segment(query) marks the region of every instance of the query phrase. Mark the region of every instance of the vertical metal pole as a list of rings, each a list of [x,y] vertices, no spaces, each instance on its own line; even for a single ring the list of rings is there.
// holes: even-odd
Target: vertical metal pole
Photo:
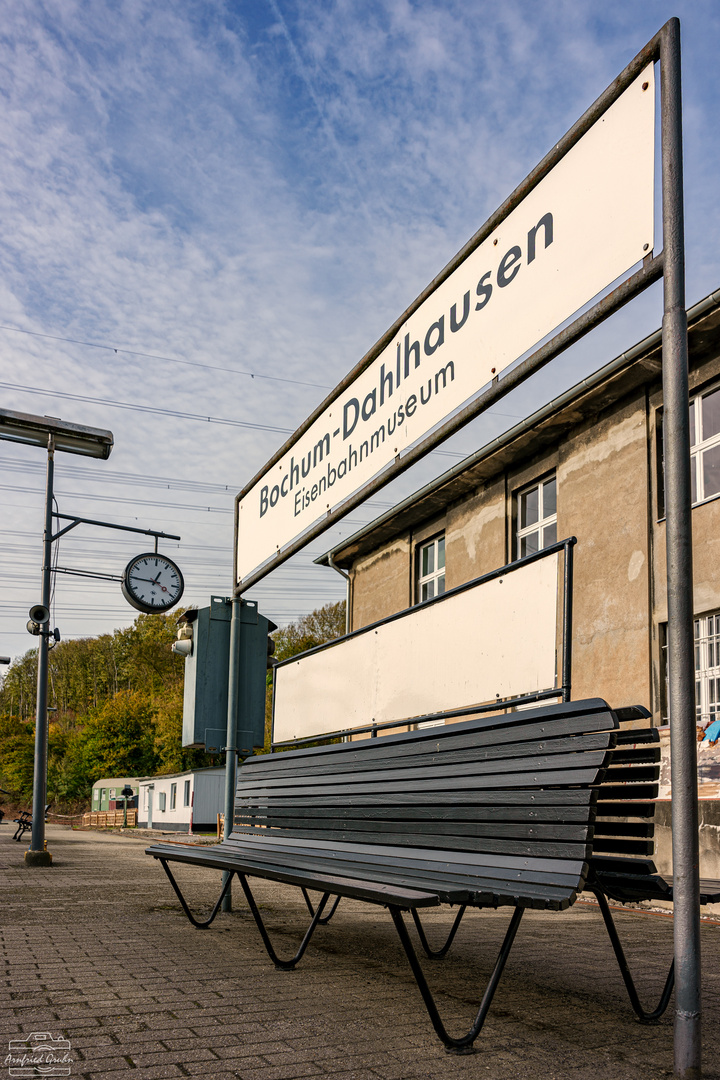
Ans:
[[[49,641],[48,635],[49,623],[45,623],[39,636],[36,709],[34,772],[31,841],[28,863],[38,865],[48,865],[51,861],[51,855],[45,853],[45,813],[47,786],[48,722],[47,708]],[[54,439],[51,434],[48,438],[48,452],[46,486],[45,522],[43,538],[43,548],[41,604],[49,610],[50,604],[52,537],[53,519],[52,515],[54,468]]]
[[[674,1059],[676,1076],[693,1078],[701,1076],[701,988],[699,897],[699,864],[694,652],[687,321],[685,306],[680,50],[680,23],[672,18],[665,26],[661,41],[662,165],[664,276],[664,308],[662,337],[663,375],[669,672],[669,703],[671,735],[672,829],[674,889],[674,948],[676,977],[675,1000]]]
[[[232,611],[230,635],[229,658],[228,705],[227,720],[226,743],[225,815],[224,839],[227,839],[233,828],[237,765],[236,749],[237,733],[237,716],[239,700],[240,673],[240,647],[242,598],[236,595],[232,601]],[[232,903],[231,886],[223,899],[221,910],[225,912],[232,911]],[[223,873],[223,883],[226,884],[230,872]]]
[[[573,550],[576,541],[574,537],[565,542],[564,555],[564,583],[563,616],[562,667],[562,702],[569,702],[572,697],[572,636],[573,628],[572,624],[573,606]]]

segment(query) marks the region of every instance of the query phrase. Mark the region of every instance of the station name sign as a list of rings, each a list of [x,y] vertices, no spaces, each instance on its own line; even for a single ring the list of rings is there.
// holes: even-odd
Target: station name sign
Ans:
[[[268,570],[281,561],[285,550],[322,518],[336,515],[345,502],[400,459],[509,366],[653,250],[655,100],[653,66],[648,66],[546,175],[450,273],[439,274],[438,284],[417,301],[358,366],[356,375],[331,394],[316,413],[237,498],[237,582],[241,585],[265,563]]]

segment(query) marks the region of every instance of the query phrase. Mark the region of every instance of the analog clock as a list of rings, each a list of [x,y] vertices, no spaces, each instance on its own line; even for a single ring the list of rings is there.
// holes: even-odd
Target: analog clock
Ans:
[[[162,613],[173,607],[180,599],[184,590],[184,581],[180,569],[166,556],[155,553],[145,553],[134,557],[127,565],[123,575],[121,588],[126,600],[135,608],[146,613]]]

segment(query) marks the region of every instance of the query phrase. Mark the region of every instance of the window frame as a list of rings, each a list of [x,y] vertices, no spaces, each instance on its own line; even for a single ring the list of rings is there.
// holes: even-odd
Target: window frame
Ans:
[[[429,538],[417,543],[415,551],[415,605],[426,602],[444,594],[446,590],[446,535],[444,529]],[[433,569],[422,575],[423,551],[433,549]],[[433,592],[431,596],[422,596],[423,587],[433,584]],[[437,590],[437,584],[442,578],[442,588]],[[442,566],[438,565],[442,556]]]
[[[695,724],[706,727],[715,720],[720,719],[720,609],[694,616],[693,625],[694,676],[695,688]],[[669,656],[667,640],[667,622],[661,625],[660,643],[662,662],[662,678],[661,683],[663,691],[662,711],[663,723],[669,723]]]
[[[170,809],[175,811],[177,800],[177,782],[171,783],[170,790]]]
[[[183,805],[185,807],[190,807],[190,791],[191,783],[189,779],[184,780]]]
[[[699,463],[706,452],[720,446],[720,431],[706,439],[691,443],[690,451],[691,465],[691,484],[695,489],[695,497],[691,503],[692,508],[720,498],[720,491],[704,496],[704,478]],[[657,518],[660,522],[666,517],[663,418],[663,405],[656,409],[657,482]],[[689,401],[691,432],[691,439],[693,430],[696,434],[702,430],[702,401],[713,393],[720,392],[720,382],[715,380],[706,385],[699,387],[690,397]],[[702,487],[703,497],[698,497]]]
[[[158,794],[158,812],[166,812],[167,793],[164,791],[160,791]]]
[[[534,552],[521,553],[522,541],[534,533],[540,533],[538,552],[556,542],[558,534],[557,527],[557,472],[553,469],[518,489],[513,493],[513,559],[516,561]],[[536,521],[526,526],[521,525],[522,515],[521,510],[522,498],[537,489],[539,493],[538,506],[538,517]],[[553,514],[544,515],[544,486],[552,480],[555,484],[555,509]],[[545,529],[555,527],[555,535],[553,539],[545,541]]]

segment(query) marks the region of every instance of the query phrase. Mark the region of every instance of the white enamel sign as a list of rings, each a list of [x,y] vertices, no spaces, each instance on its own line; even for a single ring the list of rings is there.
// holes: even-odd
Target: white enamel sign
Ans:
[[[558,625],[558,557],[557,553],[432,603],[415,607],[403,615],[275,668],[273,742],[282,742],[426,714],[554,688],[556,676],[556,648]]]
[[[652,251],[655,107],[653,68],[651,63],[537,186],[466,259],[409,316],[398,333],[344,391],[333,396],[308,429],[238,502],[237,580],[241,581],[343,502],[448,417],[496,376]]]

